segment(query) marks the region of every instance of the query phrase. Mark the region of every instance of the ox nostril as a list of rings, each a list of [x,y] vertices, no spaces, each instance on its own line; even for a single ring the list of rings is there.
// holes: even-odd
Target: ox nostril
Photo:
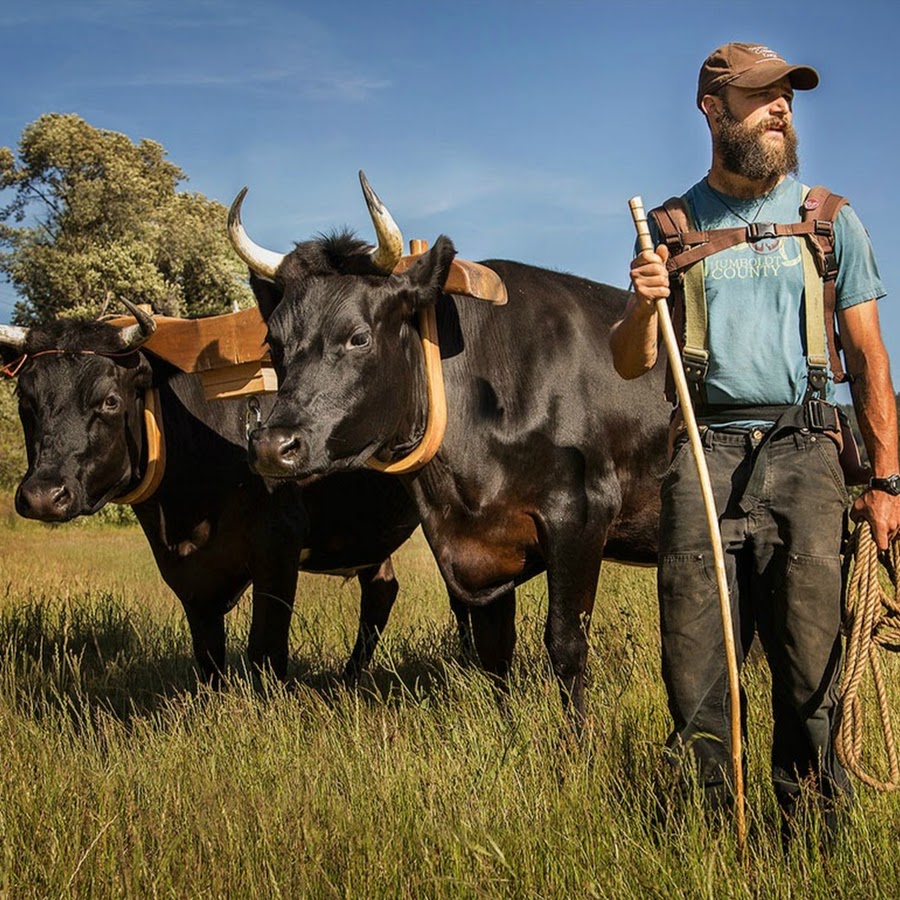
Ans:
[[[299,447],[299,442],[295,436],[286,436],[279,439],[276,449],[277,453],[282,459],[287,460],[296,455]]]
[[[249,454],[251,464],[259,473],[277,475],[296,467],[304,455],[304,443],[292,430],[265,427],[257,429],[250,434]]]
[[[65,485],[37,481],[21,484],[16,493],[15,506],[20,515],[44,521],[63,521],[71,517],[75,503],[75,494]]]
[[[72,499],[72,495],[66,486],[61,486],[51,492],[50,500],[51,505],[60,510],[66,509],[71,503]]]

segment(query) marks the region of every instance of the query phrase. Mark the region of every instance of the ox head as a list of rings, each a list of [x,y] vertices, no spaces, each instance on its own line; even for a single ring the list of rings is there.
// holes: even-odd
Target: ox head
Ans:
[[[302,479],[340,469],[360,468],[375,454],[381,458],[408,451],[424,429],[426,410],[421,346],[415,323],[421,306],[438,302],[455,252],[450,239],[442,237],[405,274],[391,275],[403,243],[398,231],[386,250],[378,221],[393,221],[361,174],[368,204],[379,235],[379,247],[374,250],[345,234],[300,244],[287,255],[242,253],[256,275],[251,280],[259,307],[268,327],[268,344],[280,380],[276,403],[267,421],[250,436],[250,462],[261,475]],[[230,219],[239,221],[241,194],[234,203]]]
[[[135,478],[141,463],[142,433],[141,396],[152,380],[149,364],[136,350],[155,328],[152,317],[128,305],[138,324],[122,329],[100,322],[59,321],[30,329],[0,328],[0,356],[6,361],[23,360],[17,375],[17,393],[29,467],[17,490],[15,502],[19,515],[57,523],[97,511],[108,501],[124,493]]]

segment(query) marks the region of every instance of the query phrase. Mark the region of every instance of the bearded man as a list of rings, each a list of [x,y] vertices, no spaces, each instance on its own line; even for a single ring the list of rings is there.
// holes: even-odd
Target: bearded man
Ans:
[[[835,799],[849,792],[848,778],[835,756],[832,737],[840,666],[841,541],[850,504],[839,460],[840,423],[834,403],[834,379],[848,379],[873,476],[850,514],[867,519],[882,550],[900,529],[900,470],[895,400],[875,302],[885,295],[867,233],[852,208],[826,191],[809,191],[798,179],[797,139],[791,122],[794,91],[815,89],[820,77],[813,68],[792,65],[763,45],[732,43],[713,51],[701,67],[696,104],[706,117],[712,140],[712,165],[706,178],[650,214],[656,252],[642,251],[630,265],[634,293],[610,340],[619,375],[632,379],[653,368],[658,352],[656,300],[671,297],[714,493],[725,554],[739,662],[758,633],[772,676],[772,778],[787,835],[793,830],[801,800],[812,799],[833,826]],[[729,701],[716,579],[699,486],[686,436],[673,426],[673,456],[663,480],[658,579],[663,672],[674,728],[667,744],[669,759],[696,773],[711,806],[730,803]],[[848,373],[844,377],[830,325],[836,317]]]

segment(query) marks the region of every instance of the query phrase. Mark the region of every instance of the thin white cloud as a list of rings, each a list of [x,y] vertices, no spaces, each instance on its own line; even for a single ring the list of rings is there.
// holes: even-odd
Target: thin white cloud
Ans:
[[[515,203],[526,202],[530,205],[538,203],[583,214],[601,215],[616,208],[619,198],[603,197],[596,182],[587,183],[582,179],[565,173],[525,167],[500,161],[455,159],[452,163],[429,166],[426,174],[412,175],[401,183],[398,196],[390,203],[400,203],[425,220],[469,207],[474,208],[489,202],[494,205],[505,199]]]
[[[144,18],[158,8],[158,4],[144,0],[85,0],[85,2],[72,3],[67,0],[46,0],[40,3],[22,4],[15,8],[6,8],[0,15],[0,27],[5,28],[38,26],[44,24],[58,25],[62,22],[94,22],[117,25],[138,18]]]
[[[361,75],[337,71],[329,73],[324,71],[310,72],[283,68],[223,73],[202,71],[164,72],[144,73],[132,78],[116,81],[115,86],[123,88],[148,88],[241,89],[280,88],[289,87],[294,95],[313,100],[330,101],[363,102],[375,94],[390,88],[393,83],[386,79],[371,78]],[[91,87],[87,83],[80,87]]]
[[[1,25],[29,30],[67,22],[96,26],[98,36],[106,30],[120,51],[113,59],[99,60],[86,51],[79,57],[76,49],[68,64],[81,75],[65,79],[66,91],[159,88],[278,90],[288,88],[292,95],[310,100],[359,103],[392,86],[391,81],[370,72],[343,51],[341,37],[302,11],[265,2],[250,5],[232,0],[195,0],[185,5],[167,0],[89,0],[79,3],[53,1],[0,14]],[[130,43],[149,33],[159,36],[153,51],[129,52]],[[202,42],[194,32],[203,29]]]

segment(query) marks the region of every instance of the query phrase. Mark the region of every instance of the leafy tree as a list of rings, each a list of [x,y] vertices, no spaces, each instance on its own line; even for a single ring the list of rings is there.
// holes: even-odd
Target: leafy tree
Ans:
[[[92,317],[121,310],[120,298],[151,304],[158,313],[192,316],[226,312],[253,302],[244,280],[247,271],[228,245],[225,229],[226,209],[198,193],[175,191],[188,176],[167,158],[163,146],[146,138],[136,144],[123,134],[94,128],[76,115],[50,114],[43,116],[23,129],[17,155],[9,148],[0,148],[0,189],[13,199],[0,209],[0,268],[23,299],[15,306],[15,322],[27,326],[62,316]]]
[[[27,465],[22,428],[19,420],[14,392],[14,381],[0,375],[0,492],[13,488],[25,472]]]

